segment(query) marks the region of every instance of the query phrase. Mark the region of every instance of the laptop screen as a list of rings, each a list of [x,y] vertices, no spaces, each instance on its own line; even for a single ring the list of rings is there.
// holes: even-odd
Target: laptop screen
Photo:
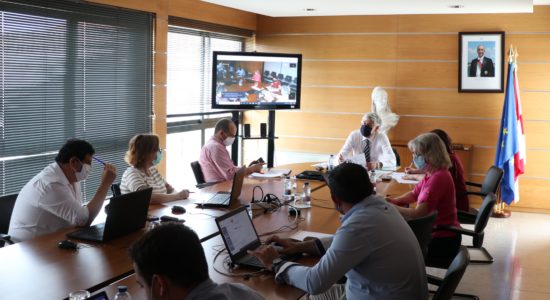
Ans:
[[[227,248],[227,249],[232,257],[240,252],[247,250],[250,245],[258,242],[258,237],[250,218],[247,209],[243,207],[236,213],[218,222],[219,227]]]

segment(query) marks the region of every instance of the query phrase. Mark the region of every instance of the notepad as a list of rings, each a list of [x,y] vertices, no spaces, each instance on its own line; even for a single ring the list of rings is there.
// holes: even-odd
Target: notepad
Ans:
[[[250,174],[251,177],[260,178],[277,178],[284,177],[290,174],[292,170],[288,169],[272,169],[264,173],[253,172],[255,173]]]
[[[414,180],[403,179],[403,178],[407,174],[403,172],[395,172],[393,173],[392,174],[392,178],[401,184],[416,184],[420,181]]]

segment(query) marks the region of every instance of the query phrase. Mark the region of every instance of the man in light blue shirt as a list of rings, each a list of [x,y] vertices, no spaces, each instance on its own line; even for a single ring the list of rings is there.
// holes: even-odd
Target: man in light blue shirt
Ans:
[[[335,168],[329,175],[328,182],[335,207],[343,215],[340,226],[333,237],[321,240],[317,239],[299,242],[274,237],[268,242],[275,242],[281,245],[285,254],[298,253],[317,254],[322,256],[319,262],[312,268],[279,259],[279,254],[273,247],[269,246],[253,252],[265,265],[276,273],[275,277],[277,281],[295,286],[312,295],[320,294],[328,290],[343,276],[347,277],[345,295],[347,299],[428,299],[427,282],[423,256],[416,237],[406,222],[395,208],[380,197],[373,194],[373,187],[364,168],[356,164],[344,163]]]

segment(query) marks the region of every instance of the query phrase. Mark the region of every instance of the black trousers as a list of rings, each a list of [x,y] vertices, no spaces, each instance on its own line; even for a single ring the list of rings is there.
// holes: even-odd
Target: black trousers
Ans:
[[[458,234],[451,237],[434,237],[429,244],[427,257],[428,259],[447,260],[450,262],[454,259],[458,252],[460,248],[462,239],[462,235]]]

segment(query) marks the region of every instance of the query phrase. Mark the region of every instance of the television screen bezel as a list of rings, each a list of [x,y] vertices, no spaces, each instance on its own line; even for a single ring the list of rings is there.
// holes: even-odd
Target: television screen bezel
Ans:
[[[244,110],[299,110],[301,105],[301,88],[302,54],[280,53],[258,52],[223,51],[213,51],[212,56],[212,73],[211,77],[212,81],[211,88],[211,105],[212,109]],[[217,74],[218,55],[254,56],[261,57],[283,57],[298,58],[297,68],[296,97],[296,102],[294,105],[284,104],[263,104],[259,105],[253,104],[243,104],[235,105],[219,104],[216,102]],[[262,71],[262,77],[263,75],[263,69]]]

